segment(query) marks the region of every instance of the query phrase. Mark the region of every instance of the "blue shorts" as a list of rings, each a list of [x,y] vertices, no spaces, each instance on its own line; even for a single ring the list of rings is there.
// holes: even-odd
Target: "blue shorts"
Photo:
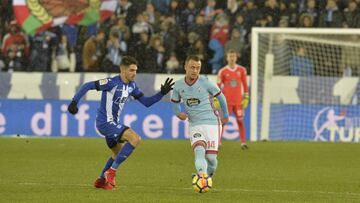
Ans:
[[[107,145],[109,148],[113,148],[115,146],[119,143],[120,143],[120,139],[125,130],[129,128],[130,127],[121,124],[117,124],[113,122],[106,122],[108,123],[104,123],[97,125],[97,128],[100,133],[105,136],[106,141]]]

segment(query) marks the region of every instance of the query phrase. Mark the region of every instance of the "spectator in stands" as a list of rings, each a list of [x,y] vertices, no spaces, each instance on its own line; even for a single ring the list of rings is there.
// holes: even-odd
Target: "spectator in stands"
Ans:
[[[325,27],[340,28],[344,26],[344,20],[343,15],[339,9],[335,0],[328,0],[326,6],[326,7],[321,13],[319,19],[320,17],[319,23],[319,27]]]
[[[136,43],[131,52],[131,56],[132,54],[138,62],[138,72],[146,72],[146,68],[148,68],[147,63],[145,59],[146,55],[146,49],[148,45],[149,41],[149,35],[147,32],[143,32],[139,34],[139,39]]]
[[[132,33],[136,36],[137,36],[141,33],[145,32],[149,34],[150,36],[153,32],[153,29],[150,23],[148,23],[148,15],[147,17],[146,13],[139,13],[136,18],[136,22],[132,27]]]
[[[306,57],[305,48],[303,47],[298,47],[290,62],[290,75],[295,76],[313,76],[314,74],[314,66],[312,61],[307,55]]]
[[[145,62],[146,60],[146,68],[143,72],[152,73],[158,73],[165,72],[163,68],[165,59],[165,49],[163,45],[162,44],[161,37],[158,35],[153,35],[150,40],[149,45],[146,49]]]
[[[287,4],[284,2],[280,2],[280,12],[281,12],[280,16],[279,27],[295,27],[297,23],[298,18],[297,17],[297,10],[296,3],[292,2],[291,2]],[[284,26],[287,25],[289,26]]]
[[[307,3],[307,7],[305,11],[301,13],[301,15],[303,14],[307,14],[311,16],[311,21],[314,27],[317,27],[319,22],[319,9],[318,9],[316,0],[308,0]]]
[[[157,11],[158,11],[162,14],[163,14],[167,13],[171,0],[149,0],[148,2],[152,4],[153,4]]]
[[[205,20],[204,16],[200,15],[197,15],[195,20],[195,24],[188,27],[190,28],[187,31],[187,33],[193,32],[197,33],[201,33],[200,37],[202,41],[206,42],[209,41],[209,33],[210,27],[205,24]]]
[[[238,1],[236,0],[228,0],[227,3],[227,7],[224,12],[225,12],[225,13],[229,18],[229,22],[231,25],[235,23],[236,16],[239,14],[240,14],[241,10],[241,6],[240,6]]]
[[[241,37],[241,41],[243,41],[244,42],[246,37],[249,32],[250,28],[251,29],[246,23],[244,19],[244,16],[242,14],[238,14],[236,17],[235,23],[233,24],[232,25],[232,30],[236,29],[237,30],[240,32]]]
[[[235,50],[237,54],[238,53],[243,53],[246,42],[244,36],[243,38],[241,32],[237,29],[233,29],[231,35],[231,39],[226,43],[225,48],[225,52],[226,54],[228,50]]]
[[[214,8],[216,7],[216,1],[214,0],[207,0],[207,5],[202,9],[200,14],[204,16],[205,18],[205,24],[209,25],[213,24],[215,19],[216,15],[223,12],[222,10]]]
[[[169,54],[176,51],[176,44],[177,36],[176,29],[173,28],[174,25],[173,22],[172,22],[168,20],[165,20],[161,23],[160,28],[161,29],[160,36],[161,36],[164,47],[167,53],[169,53]],[[167,55],[166,57],[168,57]]]
[[[166,73],[169,74],[175,73],[179,73],[180,68],[180,64],[178,59],[177,58],[175,53],[171,53],[170,56],[170,57],[166,62]]]
[[[346,27],[353,28],[359,28],[360,26],[360,12],[357,5],[356,1],[352,0],[348,2],[348,4],[347,8],[344,9],[344,15],[346,23]]]
[[[69,41],[66,34],[61,34],[59,37],[60,42],[56,45],[56,49],[55,50],[52,54],[52,64],[51,68],[53,72],[75,72],[76,58],[73,48],[70,45]]]
[[[186,55],[197,55],[201,60],[206,61],[207,61],[207,51],[203,42],[197,33],[193,32],[190,32],[187,37],[188,42],[189,46],[186,49]]]
[[[253,26],[255,26],[259,16],[259,11],[257,7],[255,6],[254,1],[255,0],[248,0],[245,5],[245,7],[243,11],[243,17],[244,15],[245,22],[249,27],[250,29]]]
[[[78,36],[78,30],[79,30],[77,26],[75,25],[64,24],[60,27],[62,32],[66,35],[68,43],[69,43],[70,48],[74,50],[74,52],[76,47]]]
[[[104,47],[105,31],[100,29],[96,35],[91,37],[85,42],[82,54],[83,62],[83,70],[87,72],[97,72],[101,71],[101,64],[105,51]]]
[[[216,19],[214,24],[211,29],[211,35],[210,39],[217,39],[221,44],[223,46],[225,45],[229,38],[230,28],[227,16],[224,14],[220,14],[216,16]]]
[[[211,65],[212,70],[212,74],[216,74],[220,69],[223,65],[224,54],[224,50],[223,46],[220,42],[220,41],[214,38],[215,39],[211,39],[208,46],[209,46],[210,50],[214,51],[213,52],[213,56],[209,61],[209,62]]]
[[[161,14],[157,11],[155,9],[154,5],[150,3],[147,3],[146,5],[146,9],[144,13],[147,17],[148,18],[148,22],[153,28],[155,33],[159,31],[159,26]]]
[[[5,34],[3,39],[2,42],[1,49],[2,53],[6,66],[6,71],[22,71],[26,70],[26,67],[27,59],[29,55],[29,45],[27,36],[25,34],[21,32],[15,20],[14,20],[10,22],[9,29],[9,33]]]
[[[180,24],[181,22],[181,12],[182,12],[179,6],[179,4],[178,0],[171,0],[167,14],[167,16],[172,16],[175,20],[176,24]]]
[[[5,62],[1,52],[0,53],[0,72],[4,71],[6,68]]]
[[[29,65],[29,70],[32,71],[37,71],[46,72],[51,70],[52,58],[53,52],[55,51],[56,43],[58,43],[58,41],[57,36],[53,33],[49,31],[45,31],[43,32],[37,33],[35,36],[30,38],[31,40],[31,51]]]
[[[193,0],[189,0],[187,4],[186,10],[182,11],[181,18],[181,25],[182,29],[186,32],[188,32],[189,28],[190,27],[195,24],[195,20],[197,15],[198,15],[199,11],[198,10],[195,6],[195,4]]]
[[[127,0],[118,0],[118,5],[115,11],[115,13],[117,17],[121,16],[125,17],[126,21],[126,25],[127,25],[130,27],[132,27],[135,22],[137,13],[137,11],[135,7],[132,3]]]
[[[118,72],[119,66],[122,60],[122,56],[127,52],[127,46],[125,42],[123,41],[119,41],[119,33],[115,31],[111,31],[109,35],[106,48],[107,49],[107,53],[105,58],[102,63],[102,69],[106,72]]]
[[[306,13],[304,13],[300,15],[299,22],[299,27],[310,28],[314,27],[313,26],[313,18],[310,14]]]
[[[265,4],[265,6],[262,10],[262,13],[266,16],[267,20],[267,22],[268,26],[272,27],[276,27],[278,25],[280,18],[280,14],[281,14],[279,6],[277,0],[267,0]]]
[[[118,39],[119,43],[125,43],[128,48],[128,45],[130,37],[130,31],[129,27],[125,24],[125,18],[123,17],[118,17],[116,21],[116,24],[110,29],[110,33],[117,32],[119,38]]]

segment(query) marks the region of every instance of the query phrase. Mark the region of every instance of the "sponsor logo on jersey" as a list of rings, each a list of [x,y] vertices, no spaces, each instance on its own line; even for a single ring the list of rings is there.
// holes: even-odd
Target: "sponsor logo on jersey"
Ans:
[[[200,104],[200,100],[196,98],[190,98],[186,100],[186,105],[190,107],[199,105]]]
[[[108,83],[108,79],[101,79],[100,81],[99,79],[99,84],[102,85],[104,85]]]
[[[135,89],[133,87],[129,87],[128,90],[129,94],[130,93]]]
[[[237,80],[231,80],[230,83],[231,88],[232,87],[236,87],[238,84]]]

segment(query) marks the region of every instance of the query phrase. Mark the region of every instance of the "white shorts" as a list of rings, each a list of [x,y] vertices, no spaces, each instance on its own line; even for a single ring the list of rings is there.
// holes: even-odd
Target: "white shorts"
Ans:
[[[219,144],[221,140],[221,133],[222,129],[221,125],[196,125],[198,126],[193,126],[189,128],[189,132],[191,145],[192,146],[198,141],[204,141],[206,144],[206,153],[217,153],[218,151]]]

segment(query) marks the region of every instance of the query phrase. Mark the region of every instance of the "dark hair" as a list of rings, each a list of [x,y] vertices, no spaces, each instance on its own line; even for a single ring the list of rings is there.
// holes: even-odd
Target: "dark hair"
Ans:
[[[124,56],[122,59],[120,66],[125,66],[127,67],[131,65],[136,65],[138,64],[137,60],[133,57],[129,56]]]
[[[191,55],[187,56],[187,57],[185,61],[185,63],[187,63],[191,60],[196,61],[201,61],[200,57],[197,55]]]

